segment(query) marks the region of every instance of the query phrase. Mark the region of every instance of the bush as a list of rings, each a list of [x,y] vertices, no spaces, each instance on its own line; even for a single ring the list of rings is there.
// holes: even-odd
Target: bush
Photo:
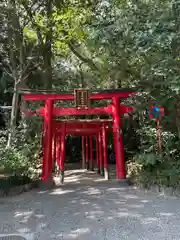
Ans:
[[[30,177],[31,173],[30,168],[34,168],[39,164],[40,158],[40,145],[39,138],[35,136],[34,139],[28,138],[30,139],[25,138],[24,130],[22,129],[17,129],[16,132],[15,136],[13,140],[13,143],[11,148],[6,148],[7,138],[7,133],[6,131],[0,132],[0,151],[1,169],[1,173],[2,171],[7,174],[19,176],[24,175],[29,175]]]
[[[10,148],[12,149],[5,149],[3,152],[2,150],[0,156],[2,165],[4,170],[4,172],[9,173],[16,175],[27,174],[30,166],[30,164],[27,157],[20,151],[19,151],[16,149]]]
[[[175,187],[179,186],[180,182],[180,141],[175,134],[166,131],[162,132],[162,143],[163,151],[161,154],[157,152],[156,145],[156,129],[147,126],[140,129],[139,133],[141,137],[141,144],[139,150],[139,152],[135,154],[132,161],[127,163],[128,170],[128,174],[132,181],[138,184],[142,185],[147,188],[154,184],[160,186]]]
[[[31,182],[31,178],[25,175],[23,176],[18,176],[14,175],[16,176],[11,176],[4,178],[0,179],[0,189],[6,191],[10,188],[16,186],[24,185],[29,183]]]

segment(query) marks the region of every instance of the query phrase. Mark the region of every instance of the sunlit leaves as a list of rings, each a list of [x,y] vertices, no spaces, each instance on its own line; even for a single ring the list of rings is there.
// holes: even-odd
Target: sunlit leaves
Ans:
[[[28,39],[32,41],[36,41],[37,39],[37,35],[35,31],[28,29],[28,27],[25,27],[23,30],[24,34]]]
[[[38,13],[37,13],[33,16],[35,21],[37,25],[38,26],[43,29],[45,26],[45,18],[40,12]]]
[[[57,38],[61,38],[62,41],[64,37],[64,40],[68,41],[73,39],[74,40],[83,40],[85,37],[86,36],[84,28],[86,21],[88,17],[88,11],[87,11],[84,9],[77,9],[69,7],[70,8],[60,9],[56,9],[53,14],[53,19],[55,27],[54,29],[56,32],[56,34]]]
[[[69,51],[69,49],[67,45],[64,41],[55,41],[54,45],[53,46],[53,50],[54,54],[57,54],[57,56],[59,51],[60,53],[60,55],[65,57],[65,55],[66,57]]]

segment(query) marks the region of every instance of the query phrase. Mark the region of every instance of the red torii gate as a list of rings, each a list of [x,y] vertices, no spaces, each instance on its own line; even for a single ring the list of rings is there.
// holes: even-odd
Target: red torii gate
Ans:
[[[96,137],[96,161],[98,173],[105,176],[105,179],[109,180],[108,164],[107,141],[107,133],[112,131],[112,119],[98,120],[94,119],[92,120],[74,120],[60,121],[54,120],[53,123],[54,143],[53,156],[59,166],[61,183],[63,183],[64,179],[64,166],[65,156],[64,152],[65,138],[64,127],[66,130],[66,135],[78,135],[82,136],[82,168],[84,169],[86,164],[87,167],[90,161],[90,168],[93,172],[94,168],[93,149],[92,143],[93,137]],[[89,156],[88,139],[89,137],[90,149],[90,159]],[[84,136],[86,138],[86,142],[84,145]]]
[[[89,107],[85,109],[67,108],[60,108],[54,107],[54,102],[57,100],[67,100],[71,101],[75,100],[75,94],[71,92],[58,94],[59,93],[46,93],[42,92],[38,93],[28,93],[25,91],[21,91],[24,95],[24,101],[45,101],[45,105],[44,108],[37,109],[35,112],[27,111],[24,113],[31,115],[37,115],[44,116],[44,140],[43,147],[44,145],[43,160],[43,167],[42,180],[45,184],[52,185],[52,152],[53,130],[53,116],[87,115],[94,114],[94,115],[111,114],[113,119],[114,146],[116,155],[116,172],[117,180],[123,183],[127,182],[126,179],[126,175],[124,155],[124,150],[121,127],[122,129],[121,115],[129,112],[133,110],[133,107],[127,107],[119,103],[122,98],[127,98],[131,95],[137,93],[134,91],[119,89],[121,90],[111,90],[97,91],[92,91],[89,95],[89,100],[112,100],[112,104],[107,107],[97,107],[95,108]],[[64,123],[63,126],[63,136],[66,136],[66,128]],[[98,132],[98,138],[101,138],[101,136]],[[87,131],[85,135],[88,135]],[[65,147],[66,146],[60,146]]]

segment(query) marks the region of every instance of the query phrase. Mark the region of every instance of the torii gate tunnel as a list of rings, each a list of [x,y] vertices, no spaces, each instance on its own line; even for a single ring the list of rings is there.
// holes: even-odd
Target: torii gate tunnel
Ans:
[[[121,182],[126,182],[126,175],[123,140],[122,135],[122,126],[121,115],[131,112],[134,109],[121,104],[121,99],[127,98],[131,95],[136,93],[135,91],[122,89],[97,91],[89,91],[85,89],[77,89],[73,92],[59,93],[49,93],[40,91],[40,92],[33,93],[29,90],[22,90],[23,100],[28,101],[44,101],[45,103],[44,107],[37,109],[33,112],[29,110],[25,111],[25,114],[34,116],[38,115],[44,117],[43,148],[42,176],[41,180],[45,186],[50,186],[53,182],[52,176],[53,164],[53,158],[54,154],[61,173],[61,177],[64,178],[65,143],[66,135],[78,135],[82,136],[82,155],[86,151],[86,161],[89,160],[92,170],[93,168],[92,138],[96,136],[96,158],[98,171],[103,173],[104,171],[105,178],[108,178],[108,167],[107,144],[107,134],[109,131],[113,131],[114,137],[114,147],[116,159],[116,179]],[[106,115],[112,115],[112,120],[97,120],[99,119],[91,120],[68,120],[60,121],[53,119],[57,116],[86,115]],[[76,108],[68,108],[54,107],[55,103],[60,100],[61,101],[76,101]],[[111,104],[106,107],[91,107],[91,100],[111,100]],[[90,146],[90,161],[89,158],[89,144]],[[87,143],[83,143],[85,139]],[[83,161],[83,168],[85,164]],[[82,159],[85,159],[84,155]]]

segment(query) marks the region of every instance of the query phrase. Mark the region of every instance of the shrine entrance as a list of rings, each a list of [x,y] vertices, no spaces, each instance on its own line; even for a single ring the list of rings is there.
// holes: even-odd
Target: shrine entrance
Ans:
[[[116,157],[116,177],[119,182],[123,183],[127,183],[126,174],[124,152],[122,133],[122,126],[121,115],[132,111],[134,107],[128,107],[120,103],[121,99],[126,98],[135,93],[135,91],[122,89],[116,90],[90,91],[86,89],[75,89],[74,92],[49,93],[40,91],[35,93],[29,90],[21,90],[24,101],[45,101],[44,107],[37,109],[34,111],[28,110],[24,111],[25,115],[38,116],[44,116],[43,143],[43,151],[42,174],[41,181],[45,187],[52,186],[53,180],[52,171],[54,157],[59,168],[61,181],[62,183],[64,180],[65,144],[66,135],[78,135],[82,136],[82,153],[83,157],[82,166],[84,168],[89,166],[91,170],[94,170],[94,165],[92,143],[93,137],[96,141],[96,166],[99,173],[105,176],[105,179],[109,179],[107,147],[107,133],[113,130],[114,140],[114,149]],[[61,121],[53,119],[58,116],[74,116],[81,115],[111,115],[113,119],[72,120],[63,120]],[[76,107],[74,108],[63,108],[54,106],[56,101],[75,101]],[[105,107],[91,107],[91,100],[111,100],[111,104]]]
[[[61,121],[53,120],[53,156],[56,161],[59,171],[61,183],[63,183],[64,179],[64,174],[65,152],[65,139],[67,135],[80,136],[82,137],[82,169],[89,169],[93,172],[95,167],[98,173],[105,177],[107,181],[109,178],[108,163],[107,140],[107,134],[112,131],[112,119],[93,119],[91,120],[71,120]],[[97,141],[96,142],[96,162],[93,155],[93,140]]]

